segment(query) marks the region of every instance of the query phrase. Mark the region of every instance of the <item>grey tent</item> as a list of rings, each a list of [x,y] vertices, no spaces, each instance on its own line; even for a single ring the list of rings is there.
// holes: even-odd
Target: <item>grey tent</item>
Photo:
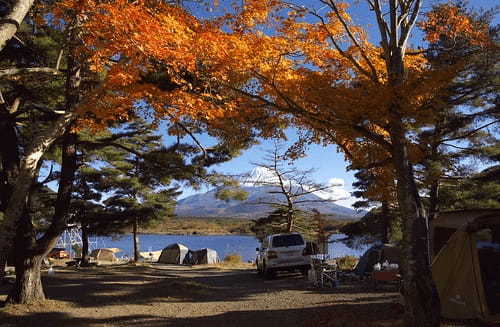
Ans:
[[[187,261],[188,253],[190,252],[188,248],[184,245],[179,243],[176,243],[169,245],[163,249],[158,259],[158,263],[173,264],[183,264],[188,263]]]
[[[401,260],[401,254],[399,248],[393,245],[389,244],[377,244],[368,249],[361,257],[354,271],[357,275],[362,276],[373,271],[373,266],[377,263],[381,263],[381,264],[387,260],[390,264],[394,263],[400,266]]]
[[[193,264],[214,264],[219,262],[220,260],[219,259],[216,251],[212,249],[206,248],[198,250],[197,250],[192,253],[192,256]]]

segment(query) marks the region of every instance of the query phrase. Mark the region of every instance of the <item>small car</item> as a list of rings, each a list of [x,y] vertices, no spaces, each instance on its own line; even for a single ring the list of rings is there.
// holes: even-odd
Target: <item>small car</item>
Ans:
[[[303,237],[298,233],[285,233],[283,234],[273,234],[268,236],[263,240],[260,248],[257,248],[258,253],[256,261],[258,274],[262,275],[266,278],[271,278],[275,276],[276,272],[281,271],[299,271],[305,276],[311,267],[311,257]]]

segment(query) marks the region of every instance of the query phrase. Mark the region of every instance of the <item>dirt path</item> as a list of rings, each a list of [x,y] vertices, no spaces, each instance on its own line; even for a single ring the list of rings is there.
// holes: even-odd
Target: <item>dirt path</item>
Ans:
[[[47,295],[51,300],[39,305],[25,306],[9,306],[0,310],[0,326],[212,326],[274,326],[281,327],[304,326],[393,326],[399,316],[399,307],[393,303],[396,295],[388,289],[376,291],[352,284],[344,284],[337,289],[319,290],[312,287],[299,274],[285,274],[269,281],[258,278],[254,269],[246,268],[230,270],[206,267],[194,269],[187,267],[159,265],[147,266],[122,266],[90,268],[77,271],[69,269],[59,269],[54,275],[46,276],[44,282]],[[5,298],[7,287],[3,286],[0,290],[0,300]]]

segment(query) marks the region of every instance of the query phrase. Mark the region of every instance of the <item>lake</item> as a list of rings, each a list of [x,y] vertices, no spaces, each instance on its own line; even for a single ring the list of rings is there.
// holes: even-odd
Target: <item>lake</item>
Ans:
[[[260,246],[256,238],[252,236],[230,235],[212,235],[208,236],[202,235],[172,235],[142,234],[140,237],[140,245],[141,251],[155,251],[160,250],[172,243],[181,243],[193,250],[204,248],[210,248],[216,250],[222,260],[227,254],[234,253],[239,253],[244,261],[255,260],[256,254],[256,247]],[[97,243],[93,244],[93,248],[112,247],[120,248],[124,251],[117,254],[118,257],[125,255],[132,257],[133,250],[132,235],[124,235],[118,238],[110,237],[99,237],[91,239]],[[346,255],[360,256],[366,248],[356,249],[352,249],[339,242],[329,243],[329,253],[331,257],[338,257]],[[331,240],[339,239],[346,236],[340,234],[332,236]]]

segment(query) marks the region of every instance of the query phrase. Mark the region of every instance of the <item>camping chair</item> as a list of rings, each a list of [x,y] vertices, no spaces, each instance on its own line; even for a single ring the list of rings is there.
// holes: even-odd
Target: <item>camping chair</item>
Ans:
[[[336,265],[332,265],[327,263],[325,259],[321,259],[323,260],[313,259],[313,263],[311,271],[312,279],[314,286],[322,288],[327,287],[335,288],[338,284],[338,274]]]

